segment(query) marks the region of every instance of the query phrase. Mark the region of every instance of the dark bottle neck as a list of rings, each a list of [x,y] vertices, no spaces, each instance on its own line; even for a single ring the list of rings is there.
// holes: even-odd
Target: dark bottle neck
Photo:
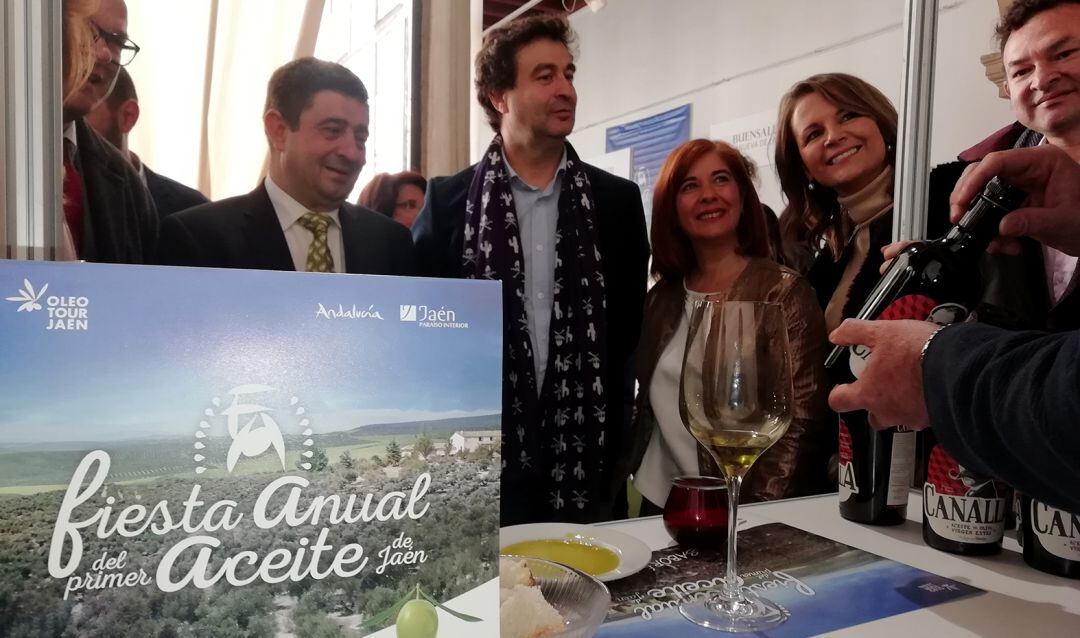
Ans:
[[[915,255],[926,252],[945,251],[953,256],[952,263],[974,267],[992,239],[996,237],[1001,219],[1008,213],[1020,206],[1026,197],[1025,192],[1005,184],[996,177],[989,181],[979,196],[974,199],[960,222],[944,237],[930,242],[931,250],[926,251],[926,242],[920,242],[908,247],[896,258],[871,292],[857,316],[858,319],[872,319],[878,316],[915,274],[912,259],[923,259]],[[826,367],[831,368],[838,362],[845,347],[837,345],[826,359]]]
[[[977,254],[985,251],[990,242],[998,235],[998,228],[1003,217],[1020,206],[1026,196],[1024,192],[1003,183],[995,177],[987,185],[979,196],[973,201],[965,214],[940,242],[951,252],[955,254],[972,252]]]
[[[996,235],[996,227],[994,233],[981,233],[969,231],[958,225],[952,228],[947,235],[931,242],[941,250],[950,255],[954,263],[976,264],[981,256],[986,250],[989,244]],[[999,222],[1001,216],[996,216]]]

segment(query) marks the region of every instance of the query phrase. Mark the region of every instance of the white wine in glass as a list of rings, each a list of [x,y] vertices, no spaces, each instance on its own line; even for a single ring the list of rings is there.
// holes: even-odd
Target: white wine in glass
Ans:
[[[788,612],[766,598],[744,591],[736,567],[736,527],[739,492],[744,476],[756,460],[785,433],[792,418],[792,384],[790,355],[783,309],[779,303],[752,301],[727,301],[718,297],[707,297],[694,303],[690,320],[680,385],[680,413],[691,433],[709,452],[721,469],[728,487],[729,516],[726,575],[721,591],[682,602],[679,612],[701,626],[729,632],[751,632],[765,630],[786,621]]]

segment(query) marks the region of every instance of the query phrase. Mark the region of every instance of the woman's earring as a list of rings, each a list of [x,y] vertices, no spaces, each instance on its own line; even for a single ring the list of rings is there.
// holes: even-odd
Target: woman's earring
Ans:
[[[808,184],[807,189],[812,192],[814,191],[816,187],[816,183],[814,181],[810,181]]]

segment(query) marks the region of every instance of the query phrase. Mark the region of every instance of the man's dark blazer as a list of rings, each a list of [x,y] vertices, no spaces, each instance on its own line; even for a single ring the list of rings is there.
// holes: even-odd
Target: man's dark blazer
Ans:
[[[295,271],[293,260],[275,210],[264,185],[260,184],[252,193],[206,204],[168,216],[162,222],[158,264],[169,265]],[[412,275],[412,244],[408,229],[386,217],[373,211],[344,203],[339,211],[344,248],[345,272],[359,274]]]
[[[606,501],[592,511],[583,513],[583,520],[603,520],[625,513],[625,504],[615,502],[625,484],[626,472],[617,470],[619,457],[626,453],[625,447],[632,440],[633,370],[632,355],[637,345],[642,321],[649,251],[645,220],[639,189],[636,184],[583,163],[591,184],[597,219],[599,242],[605,286],[607,321],[607,375],[605,388],[623,388],[622,400],[612,400],[608,406],[608,422],[612,427],[605,432],[605,449],[609,454],[603,465],[611,475],[611,491]],[[412,227],[415,246],[418,276],[460,277],[466,197],[475,169],[474,165],[452,176],[432,178],[429,182],[424,207]],[[505,473],[503,479],[502,518],[504,525],[532,520],[529,514],[531,500],[547,496],[528,493],[528,485],[509,485]]]
[[[146,183],[158,212],[159,217],[163,218],[174,213],[207,203],[210,201],[200,192],[176,181],[153,171],[143,163],[143,171]]]
[[[151,263],[158,239],[158,215],[148,190],[133,167],[118,151],[80,118],[75,120],[77,146],[76,167],[82,179],[84,188],[84,206],[83,235],[79,251],[79,258],[93,262],[137,264]]]

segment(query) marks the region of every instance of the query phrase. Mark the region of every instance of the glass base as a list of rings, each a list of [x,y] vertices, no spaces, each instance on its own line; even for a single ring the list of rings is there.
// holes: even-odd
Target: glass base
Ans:
[[[723,594],[717,593],[707,597],[684,601],[679,607],[680,613],[689,620],[706,628],[732,633],[759,632],[778,626],[788,619],[789,615],[787,610],[767,599],[744,591],[743,600],[736,603],[729,602]]]

